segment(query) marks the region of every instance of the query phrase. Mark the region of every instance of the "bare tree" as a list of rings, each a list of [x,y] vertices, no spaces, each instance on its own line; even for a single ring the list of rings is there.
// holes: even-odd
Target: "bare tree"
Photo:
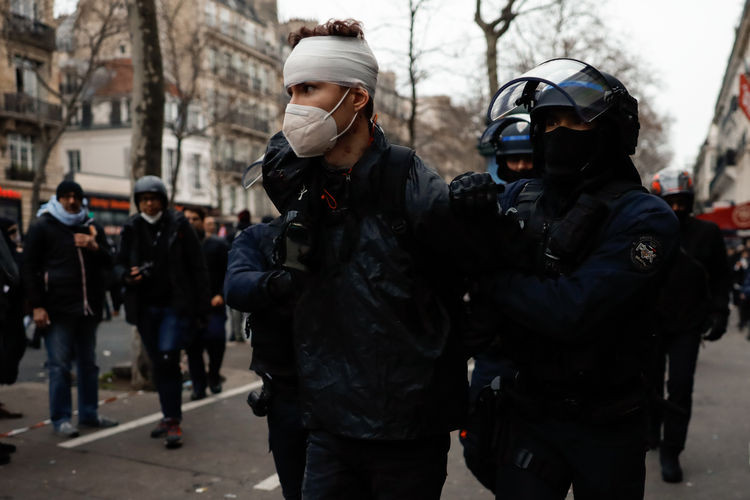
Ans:
[[[498,9],[499,15],[491,21],[485,21],[482,15],[482,0],[476,0],[475,7],[474,21],[483,31],[487,48],[486,53],[486,66],[490,96],[499,88],[498,79],[498,65],[497,46],[499,41],[508,31],[516,19],[532,12],[548,9],[553,6],[562,4],[565,0],[553,0],[526,8],[527,0],[504,0],[504,5]]]
[[[425,0],[409,0],[409,30],[408,59],[409,63],[408,67],[410,94],[410,114],[408,120],[409,147],[415,147],[416,139],[417,107],[418,109],[417,90],[417,86],[419,79],[419,75],[417,67],[419,56],[418,50],[415,43],[415,28],[417,15]]]
[[[36,71],[37,81],[47,92],[61,101],[62,117],[60,125],[54,128],[41,127],[39,153],[35,159],[31,198],[31,207],[39,206],[41,188],[46,178],[46,167],[52,152],[62,135],[77,116],[80,104],[96,86],[103,71],[105,63],[103,56],[104,49],[108,41],[125,31],[125,25],[121,14],[124,4],[118,1],[100,2],[93,0],[80,0],[72,28],[75,37],[71,41],[75,46],[76,59],[65,70],[66,79],[65,84],[56,88],[49,76],[41,73],[38,67]],[[36,211],[32,209],[32,222],[36,217]],[[37,106],[37,112],[42,113],[42,106]]]
[[[200,26],[183,15],[184,0],[162,1],[161,21],[165,40],[166,64],[166,71],[176,94],[177,108],[176,118],[166,123],[176,139],[175,157],[170,174],[171,186],[170,204],[174,204],[182,159],[182,142],[189,137],[205,132],[207,125],[202,127],[190,120],[190,109],[196,105],[200,98],[199,80],[203,72],[203,46],[200,35]]]
[[[599,14],[596,4],[589,0],[579,0],[575,3],[563,2],[545,12],[543,16],[536,16],[518,21],[508,48],[508,59],[513,61],[512,68],[517,73],[526,71],[542,61],[555,57],[570,57],[582,60],[617,77],[639,101],[639,115],[641,126],[637,151],[633,159],[643,178],[648,178],[651,174],[668,166],[672,156],[668,136],[672,118],[657,111],[653,106],[654,99],[651,90],[659,87],[654,73],[638,56],[627,51],[614,30],[609,28]]]
[[[131,156],[132,176],[136,179],[144,175],[161,175],[161,161],[162,139],[164,124],[164,105],[165,101],[163,68],[159,36],[157,12],[155,0],[128,0],[128,17],[132,43],[133,77]]]

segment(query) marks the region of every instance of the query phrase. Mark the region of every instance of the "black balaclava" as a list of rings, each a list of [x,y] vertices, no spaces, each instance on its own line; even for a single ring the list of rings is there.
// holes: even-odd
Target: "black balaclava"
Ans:
[[[16,222],[8,218],[0,217],[0,231],[6,242],[9,248],[13,249],[16,247],[16,243],[12,240],[10,235],[8,231],[9,231],[10,227],[17,224]]]

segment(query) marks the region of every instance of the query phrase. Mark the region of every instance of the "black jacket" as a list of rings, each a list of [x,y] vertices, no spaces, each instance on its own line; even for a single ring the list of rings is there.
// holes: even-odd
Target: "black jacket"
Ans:
[[[316,243],[310,270],[294,311],[295,348],[305,426],[352,438],[394,440],[430,436],[457,428],[464,418],[466,401],[466,364],[444,292],[453,272],[468,261],[461,250],[471,247],[464,236],[461,223],[450,213],[448,185],[416,156],[405,184],[405,235],[398,235],[389,218],[378,206],[381,171],[389,166],[380,162],[390,147],[382,132],[376,128],[374,142],[346,176],[323,167],[320,158],[298,159],[280,132],[271,139],[264,160],[264,188],[283,216],[301,208],[303,223],[309,226]]]
[[[118,254],[115,275],[124,282],[132,266],[142,266],[148,263],[154,263],[149,275],[141,283],[129,284],[126,288],[126,318],[132,325],[137,323],[137,311],[145,305],[157,303],[175,308],[179,314],[190,317],[206,315],[210,306],[208,271],[197,234],[182,213],[168,208],[154,228],[149,228],[147,223],[140,214],[133,215],[123,226],[120,249]],[[149,235],[153,229],[157,229],[158,239],[151,239]],[[162,297],[153,297],[154,290],[159,290]]]
[[[112,252],[105,236],[103,228],[89,219],[79,226],[67,226],[48,213],[44,213],[29,230],[24,245],[24,261],[27,296],[32,308],[43,307],[49,313],[51,321],[60,316],[67,317],[92,316],[100,319],[103,306],[103,298],[112,264]],[[90,233],[90,226],[94,227],[97,233],[96,240],[99,247],[96,251],[75,247],[73,233]]]
[[[217,295],[223,296],[224,282],[227,269],[229,246],[223,239],[215,236],[209,236],[204,238],[201,244],[202,251],[206,262],[209,280],[209,294],[211,299]],[[218,307],[223,308],[223,306]]]
[[[721,232],[718,226],[711,222],[700,220],[690,216],[683,221],[680,226],[680,242],[686,253],[702,265],[707,275],[710,298],[709,313],[728,315],[729,292],[731,287],[731,278],[727,261],[727,252]]]

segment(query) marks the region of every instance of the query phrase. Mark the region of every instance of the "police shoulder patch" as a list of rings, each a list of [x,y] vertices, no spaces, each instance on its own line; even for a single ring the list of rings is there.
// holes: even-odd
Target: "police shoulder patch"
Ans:
[[[648,235],[643,235],[635,239],[632,244],[630,253],[631,261],[635,268],[640,271],[647,272],[653,270],[660,263],[662,256],[662,247],[660,242],[652,236]]]

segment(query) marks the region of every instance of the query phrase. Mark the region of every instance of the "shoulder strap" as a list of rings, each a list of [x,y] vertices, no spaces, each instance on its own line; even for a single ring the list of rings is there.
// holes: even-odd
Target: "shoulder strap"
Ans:
[[[379,205],[384,214],[388,216],[391,222],[392,228],[396,234],[403,234],[407,228],[405,217],[405,192],[408,175],[413,164],[414,150],[403,146],[391,145],[387,153],[383,155],[380,167],[380,174]]]

